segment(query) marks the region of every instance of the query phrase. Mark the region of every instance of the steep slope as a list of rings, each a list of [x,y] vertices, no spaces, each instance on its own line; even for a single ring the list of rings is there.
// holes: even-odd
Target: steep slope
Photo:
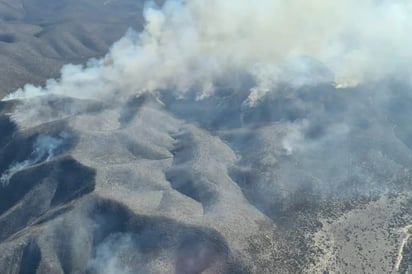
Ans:
[[[1,86],[0,93],[2,97],[27,83],[43,84],[46,79],[57,76],[61,66],[67,63],[84,63],[88,58],[100,56],[106,53],[111,44],[123,36],[127,29],[131,27],[138,30],[142,28],[143,22],[142,13],[143,1],[102,1],[98,0],[92,1],[71,0],[57,1],[29,0],[1,0],[0,5],[0,64],[0,78]]]
[[[166,9],[146,9],[145,19],[148,24],[141,34],[130,32],[114,46],[107,56],[83,66],[65,66],[60,80],[50,80],[44,89],[29,86],[0,102],[0,273],[177,273],[407,273],[411,272],[412,141],[410,84],[401,76],[389,74],[380,79],[380,69],[370,69],[368,61],[360,67],[336,61],[333,69],[310,57],[278,63],[278,52],[271,56],[274,44],[265,39],[273,18],[257,5],[235,8],[226,1],[214,1],[214,9],[205,10],[201,0],[188,8],[173,0]],[[85,63],[89,57],[101,56],[130,26],[141,31],[143,1],[121,0],[60,0],[0,0],[0,97],[28,83],[43,84],[47,78],[54,77],[63,63]],[[377,78],[355,85],[334,82],[336,72],[347,72],[350,65]],[[370,1],[378,6],[379,21],[374,23],[393,23],[390,15],[397,14],[406,3],[386,9],[386,1]],[[380,68],[404,67],[392,60],[408,55],[400,49],[389,60],[376,56]],[[357,30],[340,38],[365,42],[350,19],[348,30]],[[360,48],[355,54],[366,53],[365,60],[377,49]],[[284,11],[296,11],[292,1],[284,1]],[[240,16],[233,25],[226,21],[227,15]],[[268,19],[252,21],[249,11]],[[402,29],[397,29],[401,35],[388,36],[402,42]],[[360,11],[374,9],[368,2]],[[339,7],[357,2],[341,1]],[[259,26],[257,32],[244,22]],[[265,1],[269,8],[277,1]],[[310,32],[317,29],[311,25],[306,30]],[[308,7],[317,7],[314,0]],[[327,25],[318,16],[322,27]]]
[[[225,93],[200,101],[147,94],[115,102],[91,101],[60,97],[39,98],[55,115],[42,112],[26,115],[1,116],[5,132],[2,150],[2,177],[9,177],[0,190],[3,228],[1,264],[10,273],[16,273],[35,263],[38,272],[99,273],[105,269],[109,273],[133,273],[137,268],[152,273],[244,273],[346,272],[389,273],[408,268],[406,227],[411,221],[408,206],[411,197],[409,184],[411,159],[409,149],[395,131],[387,131],[403,121],[398,117],[383,123],[381,117],[391,116],[391,104],[396,103],[400,96],[396,89],[383,115],[365,115],[361,124],[356,115],[360,110],[356,105],[341,109],[335,107],[351,93],[340,93],[324,86],[287,91],[296,98],[284,105],[284,111],[269,118],[265,113],[282,98],[282,93],[271,95],[260,105],[247,109],[233,103],[244,100],[241,93]],[[367,98],[373,102],[367,112],[374,113],[374,108],[384,109],[377,95],[366,90],[359,94],[359,101]],[[322,89],[330,95],[327,101],[309,95],[313,92],[320,93]],[[10,101],[1,106],[5,110],[22,103]],[[317,117],[327,117],[329,121],[319,121]],[[227,109],[226,100],[233,102]],[[221,115],[232,118],[223,120]]]

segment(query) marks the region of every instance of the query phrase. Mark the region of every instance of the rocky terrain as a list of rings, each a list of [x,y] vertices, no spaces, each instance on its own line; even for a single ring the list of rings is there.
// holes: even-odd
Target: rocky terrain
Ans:
[[[412,95],[408,86],[398,81],[387,80],[371,85],[337,88],[332,81],[315,85],[279,86],[276,92],[266,94],[254,105],[246,105],[251,83],[246,77],[236,89],[221,87],[218,93],[200,100],[192,92],[178,98],[168,90],[141,93],[130,91],[115,97],[77,96],[58,94],[0,101],[0,273],[177,273],[410,273],[412,266],[412,217],[410,209],[412,204],[412,127],[408,124],[412,113]],[[142,29],[142,1],[4,1],[0,1],[0,59],[2,63],[0,81],[4,95],[28,82],[42,84],[47,78],[54,77],[62,64],[69,62],[86,62],[88,58],[102,55],[114,41],[121,37],[129,26]]]
[[[105,1],[95,0],[89,1],[77,0],[73,1],[63,0],[56,1],[36,0],[0,0],[0,81],[1,85],[0,93],[2,97],[27,83],[43,84],[46,79],[58,76],[62,65],[68,63],[83,63],[89,58],[104,55],[112,43],[122,37],[129,27],[138,30],[142,28],[142,13],[143,1]]]

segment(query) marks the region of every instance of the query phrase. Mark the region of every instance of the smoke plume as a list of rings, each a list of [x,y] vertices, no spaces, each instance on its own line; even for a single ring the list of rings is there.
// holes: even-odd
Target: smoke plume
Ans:
[[[64,138],[68,137],[66,133],[62,133],[62,136],[56,137],[45,135],[40,135],[36,140],[33,145],[33,149],[28,159],[23,161],[14,163],[9,166],[7,170],[2,173],[0,177],[0,182],[3,187],[8,185],[12,177],[17,173],[38,163],[51,160],[55,156],[59,149],[64,143]]]
[[[161,5],[147,1],[144,9],[145,27],[141,33],[131,30],[112,46],[108,54],[100,59],[91,59],[84,65],[64,65],[59,79],[49,79],[44,86],[28,85],[5,97],[1,101],[17,100],[10,118],[23,130],[53,127],[55,122],[64,122],[78,135],[79,141],[73,153],[75,160],[96,170],[96,195],[120,201],[140,214],[165,216],[214,229],[223,235],[236,256],[244,254],[245,264],[259,265],[266,257],[279,273],[297,273],[297,269],[282,272],[282,265],[288,267],[293,256],[283,252],[284,245],[300,256],[313,256],[301,239],[307,239],[307,230],[294,240],[288,240],[297,227],[315,229],[322,212],[331,205],[344,209],[374,194],[402,190],[412,177],[412,128],[410,124],[412,100],[409,75],[412,71],[412,36],[408,33],[412,28],[412,0],[386,0],[167,0]],[[220,237],[216,246],[194,238],[173,239],[174,228],[162,222],[159,229],[167,234],[128,233],[125,225],[132,227],[140,222],[128,220],[129,214],[115,212],[101,227],[109,235],[94,247],[96,251],[88,261],[88,273],[136,273],[136,268],[143,273],[200,273],[207,269],[212,273],[242,273],[238,271],[213,271],[226,266],[221,258]],[[66,137],[40,136],[22,159],[6,163],[0,184],[6,186],[15,173],[57,156]],[[272,227],[279,227],[279,236],[269,246]],[[255,248],[250,242],[260,232],[263,245]],[[71,192],[77,185],[60,190]],[[69,168],[65,173],[71,175],[75,169]],[[187,231],[176,231],[184,236]],[[254,273],[265,273],[256,269]]]
[[[247,104],[254,104],[263,96],[281,83],[296,86],[326,82],[335,83],[337,87],[355,86],[361,83],[375,82],[392,76],[404,77],[412,70],[408,61],[412,56],[410,49],[412,39],[408,32],[412,26],[412,21],[409,15],[412,11],[412,3],[403,0],[389,1],[366,0],[361,2],[353,0],[341,0],[329,2],[318,0],[263,0],[258,2],[249,0],[194,0],[190,1],[168,0],[160,7],[149,1],[144,10],[146,25],[143,32],[137,33],[131,30],[119,41],[115,43],[108,54],[100,60],[91,60],[85,65],[67,65],[63,67],[60,79],[48,81],[44,88],[28,85],[3,99],[7,100],[27,98],[49,94],[55,94],[83,98],[105,98],[156,91],[171,90],[180,97],[190,92],[195,93],[198,99],[209,96],[222,87],[236,88],[245,75],[251,76],[254,82]]]

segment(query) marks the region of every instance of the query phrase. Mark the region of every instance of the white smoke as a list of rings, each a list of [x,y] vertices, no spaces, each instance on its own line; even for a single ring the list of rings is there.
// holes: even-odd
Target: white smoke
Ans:
[[[40,135],[36,140],[33,145],[33,150],[29,158],[23,161],[11,164],[8,169],[3,172],[0,177],[0,182],[4,188],[6,186],[9,184],[11,178],[17,173],[34,165],[44,161],[49,161],[54,157],[57,150],[64,143],[63,139],[50,136],[46,135]],[[63,136],[66,136],[63,132]]]
[[[88,264],[89,271],[93,271],[93,273],[112,274],[124,274],[133,273],[133,269],[129,269],[129,268],[125,262],[122,262],[122,258],[127,261],[127,258],[132,256],[137,257],[141,254],[136,254],[137,252],[133,249],[133,245],[132,238],[128,235],[121,235],[114,234],[108,238],[105,242],[101,243],[97,248],[96,255]]]
[[[363,82],[377,81],[395,74],[405,76],[412,70],[410,65],[412,38],[408,32],[412,26],[412,2],[404,0],[367,0],[363,1],[349,0],[326,1],[320,0],[193,0],[189,1],[167,0],[161,8],[150,2],[143,11],[147,23],[144,31],[140,34],[130,31],[112,47],[111,51],[102,60],[91,60],[86,66],[70,65],[63,67],[60,80],[49,80],[44,88],[29,85],[2,99],[7,100],[28,98],[52,93],[81,98],[105,98],[122,94],[136,94],[161,90],[172,90],[181,96],[194,91],[199,99],[209,96],[218,89],[217,83],[233,86],[245,72],[254,78],[256,85],[251,91],[249,101],[252,105],[281,82],[296,85],[314,84],[327,81],[336,83],[337,88],[356,85]],[[325,71],[330,71],[332,76],[325,75]],[[319,66],[323,66],[325,70],[319,70]]]

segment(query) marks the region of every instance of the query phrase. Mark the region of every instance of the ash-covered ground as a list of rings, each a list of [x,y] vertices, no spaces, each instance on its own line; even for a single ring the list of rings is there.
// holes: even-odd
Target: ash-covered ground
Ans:
[[[266,53],[249,51],[249,43],[261,41],[241,27],[228,24],[217,30],[203,26],[205,1],[195,0],[190,4],[172,0],[146,4],[141,1],[45,1],[35,0],[17,1],[1,0],[0,5],[0,60],[4,60],[0,74],[1,94],[6,96],[0,103],[0,273],[177,273],[410,273],[412,266],[411,212],[412,200],[412,93],[410,82],[387,71],[382,75],[364,64],[390,67],[382,56],[366,63],[368,55],[363,55],[362,73],[371,77],[338,84],[336,75],[345,71],[333,70],[320,54],[276,65],[271,46]],[[243,10],[233,3],[214,0],[209,3],[217,22],[225,12],[243,22]],[[254,58],[261,61],[263,57],[271,60],[269,65],[255,65],[252,70],[241,70]],[[246,4],[247,14],[266,15],[266,9],[250,8],[248,0],[240,0],[238,5]],[[284,1],[262,1],[264,7],[269,8]],[[349,40],[370,41],[354,32]],[[221,50],[226,47],[239,50],[234,56]],[[393,6],[384,6],[393,13],[378,16],[399,15]],[[365,17],[381,1],[366,8]],[[58,73],[62,65],[69,62],[86,65],[67,65]],[[135,28],[110,48],[131,27]],[[325,7],[315,0],[312,7]],[[292,6],[276,8],[294,11]],[[40,85],[22,87],[26,82]],[[248,38],[240,50],[238,44]]]

